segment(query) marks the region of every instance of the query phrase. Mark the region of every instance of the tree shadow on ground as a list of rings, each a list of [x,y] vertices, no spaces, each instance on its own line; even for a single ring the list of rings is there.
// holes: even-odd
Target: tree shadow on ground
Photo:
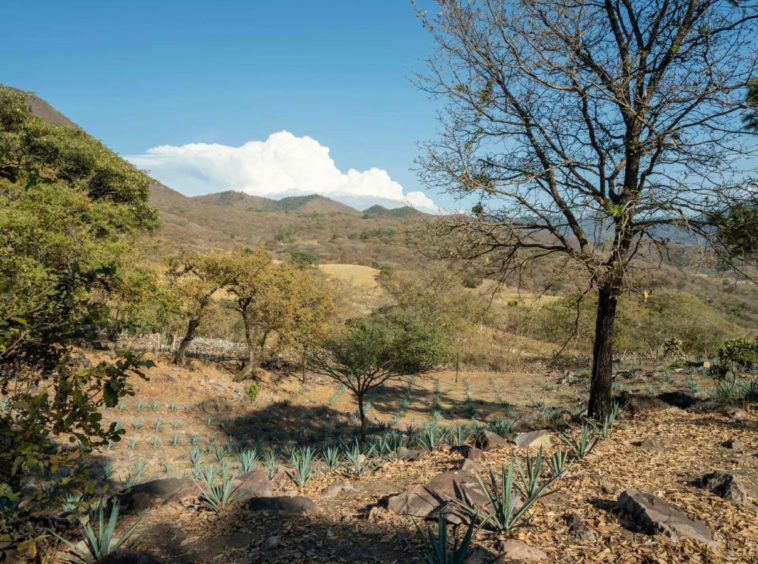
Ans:
[[[340,517],[335,508],[324,505],[324,514],[310,516],[269,512],[250,512],[243,506],[237,506],[217,516],[211,516],[204,533],[198,534],[196,529],[187,531],[168,521],[158,522],[144,529],[143,537],[146,547],[157,547],[169,561],[184,564],[192,564],[215,561],[220,562],[369,562],[378,563],[407,562],[411,560],[408,547],[403,538],[414,538],[414,530],[405,524],[400,525],[395,521],[369,521],[370,505],[357,513]],[[278,542],[267,545],[266,541],[272,537],[279,537]]]

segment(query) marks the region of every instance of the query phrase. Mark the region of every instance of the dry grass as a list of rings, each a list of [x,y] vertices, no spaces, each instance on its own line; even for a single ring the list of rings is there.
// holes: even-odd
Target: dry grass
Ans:
[[[701,415],[677,411],[649,413],[619,423],[609,440],[602,442],[592,454],[572,468],[557,492],[537,505],[531,528],[516,532],[516,538],[547,553],[551,562],[748,563],[758,560],[758,521],[754,508],[734,506],[690,484],[692,479],[719,468],[740,475],[754,501],[757,497],[758,459],[753,455],[758,419],[753,415],[739,423],[715,414]],[[217,516],[198,508],[195,498],[151,509],[142,524],[143,548],[174,562],[412,562],[400,534],[413,536],[413,520],[380,510],[383,497],[429,481],[438,473],[460,468],[462,459],[455,453],[435,452],[421,461],[384,463],[362,479],[322,471],[299,493],[315,500],[325,511],[317,516],[283,516],[267,513],[250,513],[241,508]],[[160,357],[148,383],[137,383],[138,392],[125,412],[106,411],[106,421],[115,416],[130,421],[139,415],[147,427],[157,416],[169,422],[168,403],[176,400],[182,435],[198,432],[202,448],[213,434],[224,444],[226,434],[251,438],[255,431],[297,433],[300,428],[347,432],[355,404],[346,392],[323,415],[315,416],[316,410],[326,405],[336,389],[327,382],[309,379],[308,389],[301,393],[302,384],[294,377],[282,378],[267,373],[261,375],[262,394],[255,408],[243,394],[244,385],[233,384],[223,370],[193,361],[189,371],[170,367]],[[517,374],[463,373],[443,372],[415,381],[410,405],[399,427],[430,421],[437,379],[444,424],[470,421],[464,386],[467,379],[477,419],[488,420],[506,415],[503,401],[515,406],[516,412],[541,402],[562,407],[587,397],[586,383],[567,384],[562,375],[539,372]],[[663,537],[651,537],[634,531],[629,522],[613,509],[619,493],[632,486],[654,494],[682,508],[688,515],[704,520],[723,546],[715,551],[687,538],[675,544]],[[188,444],[154,450],[147,444],[152,430],[133,431],[129,426],[125,442],[99,456],[112,459],[122,471],[140,457],[149,461],[148,472],[159,473],[159,460],[172,459],[172,473],[186,472]],[[388,386],[377,399],[369,417],[374,421],[391,419],[408,385],[404,382]],[[579,513],[598,536],[597,542],[585,543],[571,539],[563,518],[570,513]],[[356,490],[334,500],[320,496],[326,485],[346,482]],[[496,555],[497,536],[481,530],[474,543]],[[751,451],[738,455],[718,446],[731,437],[739,437]],[[641,450],[635,444],[651,435],[657,437],[666,448],[654,452]],[[685,387],[685,373],[675,373],[670,381],[656,384],[656,391]],[[487,464],[497,468],[511,457],[511,449],[488,454]],[[271,535],[281,536],[281,545],[274,550],[265,551],[262,542]],[[294,485],[284,481],[275,495],[294,495]],[[257,416],[255,425],[236,425],[233,418]],[[266,405],[272,411],[269,423],[263,423],[259,417]],[[562,444],[555,434],[546,455]],[[137,415],[135,401],[143,401],[147,411]],[[139,447],[130,450],[126,443],[136,437]],[[152,400],[160,403],[157,414],[149,410]],[[214,414],[214,425],[204,424],[206,415]],[[212,455],[205,455],[204,464],[216,463]],[[183,403],[193,404],[193,411],[184,412]],[[162,435],[167,438],[174,432],[165,429]],[[275,404],[289,397],[289,405]],[[633,384],[644,390],[644,380]]]

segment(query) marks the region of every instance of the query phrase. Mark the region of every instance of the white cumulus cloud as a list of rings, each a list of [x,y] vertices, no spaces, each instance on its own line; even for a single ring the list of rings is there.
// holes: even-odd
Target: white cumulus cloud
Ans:
[[[252,195],[274,198],[297,194],[319,194],[330,198],[364,202],[368,205],[378,202],[398,206],[408,204],[423,211],[437,211],[437,207],[427,195],[420,191],[406,193],[400,184],[392,180],[385,170],[374,168],[364,171],[350,170],[345,173],[339,170],[330,156],[329,149],[308,136],[298,137],[286,131],[269,135],[266,141],[251,141],[239,147],[214,144],[197,143],[180,146],[161,146],[149,149],[145,154],[125,157],[139,168],[148,170],[154,178],[188,195],[197,195],[232,190],[245,192]]]

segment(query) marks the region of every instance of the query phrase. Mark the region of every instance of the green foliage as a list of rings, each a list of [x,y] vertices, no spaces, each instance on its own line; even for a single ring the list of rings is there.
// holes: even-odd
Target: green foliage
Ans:
[[[447,523],[443,514],[439,514],[437,528],[438,534],[434,535],[434,531],[430,528],[424,533],[416,523],[417,535],[421,543],[421,550],[418,549],[406,539],[408,545],[422,564],[464,564],[470,552],[470,547],[475,528],[475,520],[470,522],[460,543],[457,534],[454,536],[452,549],[449,545]]]
[[[378,229],[366,230],[356,233],[352,233],[348,235],[348,239],[353,240],[359,239],[362,240],[366,240],[374,238],[385,239],[393,237],[397,234],[397,230],[393,228],[376,228]]]
[[[303,270],[317,265],[319,261],[315,254],[304,251],[292,251],[288,257],[288,262],[294,267],[298,269]]]
[[[246,389],[246,394],[250,400],[250,401],[254,403],[258,397],[260,391],[260,387],[256,384],[252,384]]]
[[[463,286],[470,289],[474,289],[480,287],[483,283],[483,278],[473,270],[467,270],[464,274],[462,280]]]
[[[106,526],[104,518],[104,509],[105,503],[101,501],[98,508],[82,526],[84,534],[85,550],[65,539],[53,531],[48,531],[68,547],[70,553],[60,552],[61,557],[75,564],[93,564],[120,548],[133,549],[140,543],[138,538],[129,540],[144,517],[140,517],[118,540],[113,538],[119,515],[119,501],[115,500]],[[97,528],[93,528],[92,523],[97,518]]]
[[[124,431],[102,424],[101,407],[114,407],[122,396],[133,394],[129,377],[144,377],[142,370],[151,364],[125,352],[114,361],[83,369],[72,361],[71,345],[87,326],[105,328],[110,324],[109,293],[122,282],[124,265],[130,250],[129,237],[157,227],[157,212],[148,205],[150,179],[79,129],[48,125],[28,111],[25,93],[0,86],[0,388],[6,391],[10,408],[0,414],[0,503],[17,503],[18,511],[0,516],[0,535],[9,534],[12,541],[23,541],[28,517],[58,500],[39,489],[22,489],[22,477],[30,472],[38,474],[74,464],[76,453],[48,446],[58,437],[68,437],[72,443],[80,442],[87,451],[119,440]],[[57,484],[60,493],[74,487],[79,478],[71,477]]]
[[[615,334],[615,347],[629,352],[661,354],[666,344],[676,340],[681,344],[681,351],[686,354],[708,354],[728,338],[739,336],[744,332],[740,328],[724,320],[711,307],[692,295],[669,291],[651,294],[647,298],[630,295],[619,297]],[[590,352],[594,337],[597,302],[595,297],[585,296],[579,301],[579,295],[571,295],[536,309],[519,311],[518,315],[510,317],[510,328],[537,338],[562,344],[574,334],[576,347]],[[577,321],[577,303],[579,311],[578,326]]]
[[[427,372],[442,362],[447,355],[446,344],[436,328],[424,323],[422,319],[400,308],[392,307],[377,310],[367,317],[349,321],[342,332],[324,340],[319,348],[312,351],[308,364],[313,371],[329,377],[352,391],[358,401],[361,421],[361,441],[365,440],[366,420],[363,402],[366,395],[380,387],[390,379]]]
[[[758,343],[747,339],[732,339],[723,343],[719,349],[718,354],[718,362],[715,363],[710,370],[713,375],[720,379],[725,379],[730,373],[734,384],[737,380],[739,373],[749,371],[758,365]]]

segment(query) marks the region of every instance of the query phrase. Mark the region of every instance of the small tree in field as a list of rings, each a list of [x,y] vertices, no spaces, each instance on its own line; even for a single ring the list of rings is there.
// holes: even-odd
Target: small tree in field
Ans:
[[[597,299],[589,416],[602,418],[610,412],[615,319],[619,297],[629,290],[634,257],[662,257],[674,235],[711,248],[733,265],[758,237],[755,220],[756,186],[750,176],[758,153],[754,134],[743,122],[758,68],[758,3],[739,0],[623,0],[556,2],[549,0],[434,0],[436,14],[420,14],[437,47],[425,75],[419,75],[418,87],[446,103],[442,116],[443,137],[427,145],[428,153],[420,160],[422,180],[430,187],[476,201],[471,214],[445,218],[432,226],[431,242],[444,242],[434,256],[483,262],[501,277],[518,274],[535,260],[561,255],[581,266]],[[727,248],[732,241],[741,244],[737,250]]]
[[[308,342],[318,338],[326,332],[326,323],[334,311],[334,304],[327,290],[308,272],[299,270],[287,263],[277,263],[262,249],[234,251],[220,258],[219,281],[226,291],[234,297],[233,308],[242,318],[248,353],[247,362],[235,377],[235,381],[242,381],[250,375],[269,342],[275,340],[278,346],[301,348]]]
[[[187,349],[196,336],[201,323],[218,305],[213,296],[222,286],[220,270],[220,262],[213,253],[205,255],[187,255],[173,262],[167,274],[169,287],[178,304],[177,310],[187,323],[187,330],[173,358],[173,363],[180,366],[184,364]]]
[[[320,348],[312,352],[309,365],[313,371],[323,375],[346,387],[356,398],[361,425],[360,432],[361,443],[366,440],[367,422],[364,406],[366,396],[389,380],[430,371],[446,358],[446,350],[443,338],[434,327],[424,323],[420,318],[396,307],[377,311],[368,317],[350,321],[341,333],[323,341]]]

